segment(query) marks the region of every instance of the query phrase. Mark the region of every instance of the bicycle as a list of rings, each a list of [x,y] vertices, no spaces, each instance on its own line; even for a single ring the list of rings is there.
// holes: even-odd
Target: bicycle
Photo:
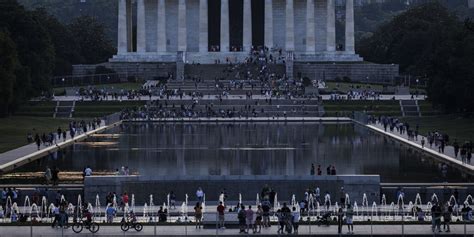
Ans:
[[[76,233],[81,233],[84,227],[90,231],[92,233],[96,233],[98,232],[100,228],[99,224],[98,224],[94,222],[85,222],[81,220],[79,221],[74,223],[72,227],[72,230]]]
[[[126,221],[121,224],[121,230],[125,232],[129,230],[131,228],[135,229],[138,232],[142,231],[143,227],[143,225],[141,223],[135,222]]]

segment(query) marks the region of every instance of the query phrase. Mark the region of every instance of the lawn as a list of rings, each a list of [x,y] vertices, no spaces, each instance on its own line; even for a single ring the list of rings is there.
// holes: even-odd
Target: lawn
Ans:
[[[33,128],[39,133],[37,134],[48,133],[52,131],[56,131],[59,126],[63,129],[67,129],[68,127],[69,119],[58,119],[50,117],[41,117],[19,116],[14,116],[6,118],[0,118],[0,153],[28,144],[26,138],[28,132],[32,132],[33,136],[34,136]]]
[[[140,89],[142,87],[143,83],[139,83],[127,82],[128,83],[123,83],[105,84],[101,84],[91,85],[95,88],[102,89],[108,89],[106,90],[115,89],[134,90]],[[66,87],[62,87],[54,88],[55,95],[59,95],[64,94],[65,89],[72,89],[87,88],[88,86],[83,85],[85,86]]]
[[[438,116],[414,118],[403,118],[403,121],[409,122],[413,128],[417,123],[420,125],[420,134],[425,135],[431,131],[439,131],[448,134],[451,142],[456,138],[456,139],[461,142],[469,140],[474,140],[474,118],[464,118],[460,116],[456,115],[440,115]]]

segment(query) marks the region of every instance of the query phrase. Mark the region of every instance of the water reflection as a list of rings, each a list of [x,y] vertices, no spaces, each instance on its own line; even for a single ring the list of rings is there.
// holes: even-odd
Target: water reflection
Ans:
[[[61,170],[74,171],[81,170],[88,165],[94,170],[108,171],[125,166],[144,175],[309,175],[311,163],[320,164],[324,174],[328,165],[335,165],[338,174],[380,174],[383,182],[435,182],[442,181],[437,163],[389,138],[376,134],[361,126],[349,123],[339,124],[304,123],[287,123],[187,124],[131,123],[112,129],[101,135],[92,137],[85,142],[76,144],[66,149],[60,158],[53,159],[49,157],[20,168],[19,171],[41,171],[47,166],[57,165]],[[460,182],[468,180],[455,170],[449,170],[447,180]]]

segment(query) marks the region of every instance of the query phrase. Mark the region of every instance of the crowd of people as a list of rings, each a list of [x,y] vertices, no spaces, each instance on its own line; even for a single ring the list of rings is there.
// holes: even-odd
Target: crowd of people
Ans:
[[[203,103],[201,100],[195,99],[186,104],[180,103],[179,104],[166,100],[157,100],[151,101],[144,107],[127,108],[121,111],[121,119],[141,119],[145,120],[150,119],[175,118],[215,117],[230,118],[238,117],[243,118],[264,116],[271,117],[284,117],[291,112],[299,112],[304,113],[309,111],[305,101],[293,101],[292,108],[287,111],[279,105],[275,106],[276,110],[266,111],[262,105],[272,105],[272,99],[260,100],[262,101],[255,100],[255,104],[251,105],[240,106],[236,105],[231,108],[220,107],[222,101],[208,101]],[[282,112],[281,114],[277,112]]]
[[[434,131],[428,132],[426,136],[419,136],[419,131],[420,125],[411,126],[411,124],[407,122],[404,122],[395,117],[385,116],[378,116],[380,117],[370,116],[369,119],[369,123],[377,123],[382,125],[385,132],[389,131],[393,133],[397,132],[401,135],[406,135],[409,140],[418,142],[419,141],[423,149],[429,144],[429,148],[437,147],[438,152],[444,154],[446,146],[451,145],[453,148],[455,158],[460,157],[463,164],[471,164],[472,155],[473,151],[473,141],[467,141],[460,143],[456,138],[452,143],[448,134],[438,131]]]
[[[69,122],[69,126],[68,130],[58,127],[56,131],[52,131],[48,133],[44,133],[40,134],[34,127],[32,131],[27,133],[27,140],[28,144],[35,143],[39,151],[42,147],[40,146],[47,147],[54,145],[57,145],[57,143],[62,141],[66,141],[68,133],[71,139],[74,139],[75,136],[85,133],[88,131],[93,130],[101,126],[102,122],[98,117],[88,122],[84,120],[78,121],[73,121]]]

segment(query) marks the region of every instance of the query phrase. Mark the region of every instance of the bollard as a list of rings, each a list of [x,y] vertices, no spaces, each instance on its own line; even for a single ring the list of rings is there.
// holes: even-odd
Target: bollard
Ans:
[[[185,234],[187,237],[187,228],[188,218],[189,217],[185,216]]]
[[[371,227],[371,237],[373,236],[373,214],[372,212],[371,217],[370,223]]]
[[[216,236],[218,236],[218,213],[216,213]]]
[[[402,211],[402,237],[404,236],[404,214]]]
[[[309,233],[311,236],[311,219],[309,215],[308,214],[308,219]]]

